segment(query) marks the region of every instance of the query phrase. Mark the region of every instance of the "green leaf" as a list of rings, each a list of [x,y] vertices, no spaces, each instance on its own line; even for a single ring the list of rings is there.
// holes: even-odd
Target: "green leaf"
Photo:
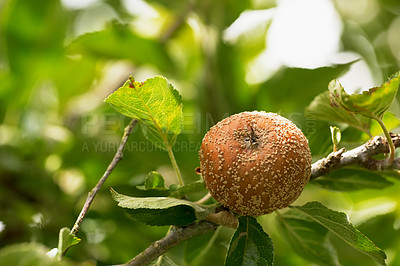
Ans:
[[[310,202],[302,206],[291,206],[292,209],[306,216],[313,221],[321,225],[355,248],[372,257],[377,262],[382,265],[385,265],[385,259],[387,258],[385,252],[376,246],[373,242],[354,227],[345,213],[339,212],[329,209],[320,203],[318,202]]]
[[[340,191],[351,191],[365,189],[383,189],[394,184],[385,178],[385,172],[376,172],[370,171],[360,168],[342,168],[320,177],[312,181],[312,183],[329,190]]]
[[[384,214],[380,214],[376,216],[374,216],[369,219],[365,220],[358,226],[359,230],[365,234],[374,236],[374,242],[379,244],[380,246],[388,248],[395,246],[400,238],[400,232],[397,226],[399,217],[397,210],[392,211],[394,212],[389,212]],[[376,234],[377,231],[380,234]],[[396,265],[395,263],[391,265]]]
[[[179,93],[165,77],[157,76],[142,83],[134,81],[132,77],[120,88],[104,100],[119,112],[126,116],[139,120],[141,124],[144,135],[157,147],[162,148],[167,150],[173,146],[183,127],[182,98]]]
[[[59,236],[58,249],[57,254],[59,258],[69,247],[70,247],[77,244],[82,240],[78,238],[74,235],[71,235],[71,231],[69,228],[65,227],[59,231]]]
[[[274,250],[272,241],[268,234],[264,232],[261,226],[257,222],[256,218],[248,216],[239,217],[239,226],[235,232],[231,240],[225,263],[225,265],[233,266],[238,265],[273,265],[274,257]]]
[[[167,52],[164,45],[156,40],[147,39],[139,36],[130,29],[129,25],[124,25],[117,22],[111,22],[105,30],[88,33],[80,36],[69,44],[66,49],[68,54],[81,54],[85,56],[89,55],[94,58],[117,59],[131,60],[135,64],[150,64],[157,67],[164,72],[171,70],[172,61]]]
[[[319,265],[339,265],[336,252],[328,236],[328,230],[324,227],[296,210],[290,210],[282,214],[277,215],[278,228],[283,236],[288,242],[295,252],[300,256]]]
[[[170,196],[176,198],[180,198],[186,195],[199,192],[203,192],[207,191],[207,188],[206,188],[203,180],[202,179],[200,180],[183,186],[175,185],[177,184],[172,184],[169,189],[170,193]]]
[[[157,194],[159,194],[176,198],[181,198],[185,196],[185,195],[189,195],[195,193],[203,192],[207,192],[207,188],[206,188],[203,180],[202,179],[183,186],[175,184],[171,184],[168,189],[164,185],[164,180],[160,174],[154,171],[152,171],[146,175],[145,184],[141,186],[136,186],[137,189],[141,191],[156,192],[156,191],[161,192]]]
[[[146,176],[144,186],[145,190],[154,189],[159,189],[163,190],[166,189],[165,184],[164,178],[157,172],[155,171],[150,171]]]
[[[353,127],[365,132],[369,134],[370,125],[371,123],[370,119],[347,111],[339,108],[335,108],[330,105],[329,92],[325,91],[314,98],[314,99],[308,106],[305,111],[307,117],[311,118],[325,121],[334,122],[345,123]]]
[[[206,234],[197,236],[185,241],[184,260],[187,265],[191,265],[195,266],[204,264],[204,260],[207,256],[212,248],[216,248],[214,244],[222,227],[220,225],[215,232],[211,232]]]
[[[197,261],[202,259],[199,255],[207,246],[214,232],[211,232],[206,234],[197,236],[189,239],[186,242],[185,240],[184,259],[186,264],[189,265],[198,265]]]
[[[275,73],[271,78],[264,83],[260,84],[259,92],[256,96],[256,100],[259,108],[268,108],[268,110],[277,112],[283,110],[286,112],[303,111],[305,107],[311,102],[316,95],[324,91],[329,81],[347,71],[354,62],[349,62],[349,63],[317,68],[315,69],[289,68],[284,68]]]
[[[131,217],[140,222],[150,225],[155,225],[159,226],[164,225],[174,225],[183,226],[188,225],[198,220],[203,220],[210,213],[214,211],[214,207],[201,206],[193,202],[174,198],[162,197],[146,197],[142,198],[138,197],[131,197],[117,193],[114,189],[110,189],[114,200],[118,202],[118,206],[127,210]]]
[[[48,248],[39,243],[20,243],[18,244],[10,245],[0,249],[0,265],[8,265],[29,266],[33,265],[48,266],[73,265],[66,260],[60,261],[47,255],[47,253],[49,250]]]
[[[326,154],[332,152],[332,146],[331,135],[328,129],[330,125],[328,122],[322,121],[317,121],[316,118],[310,118],[310,122],[311,126],[308,129],[305,134],[309,141],[309,145],[313,156],[316,160],[326,156]]]
[[[62,60],[62,55],[63,43],[65,39],[65,33],[68,27],[68,17],[62,6],[60,1],[42,0],[39,5],[36,1],[24,0],[16,1],[2,1],[0,13],[1,18],[0,25],[2,44],[2,54],[4,51],[4,46],[6,46],[8,68],[17,75],[22,75],[31,82],[30,78],[36,78],[44,75],[44,72],[50,71],[50,66],[53,68],[58,68],[57,60]],[[21,95],[21,85],[19,85],[19,93],[16,98],[17,100]]]
[[[341,140],[341,132],[339,128],[335,126],[330,126],[330,128],[332,139],[334,149],[332,150],[337,151],[338,146]]]
[[[361,94],[352,94],[350,95],[346,93],[342,85],[336,80],[332,80],[329,85],[330,99],[331,105],[351,112],[360,114],[366,117],[377,119],[382,119],[385,113],[394,101],[399,86],[400,78],[400,72],[397,72],[385,83],[378,87],[372,88],[367,91],[365,91]]]

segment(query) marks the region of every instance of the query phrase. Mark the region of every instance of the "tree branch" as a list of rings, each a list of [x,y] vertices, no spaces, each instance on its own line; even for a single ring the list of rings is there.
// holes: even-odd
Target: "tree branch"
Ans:
[[[198,235],[204,234],[217,229],[219,226],[211,222],[205,221],[201,221],[185,227],[179,227],[173,226],[165,237],[153,243],[146,249],[131,260],[125,265],[146,265],[158,257],[163,254],[171,248],[182,242]]]
[[[105,172],[94,188],[89,192],[87,198],[81,211],[71,231],[70,235],[75,235],[78,231],[82,222],[92,203],[96,195],[106,180],[123,156],[123,150],[126,144],[128,138],[137,122],[137,120],[132,120],[129,125],[125,127],[124,134],[122,138],[119,146],[116,153],[113,158],[113,159],[107,168]]]
[[[383,136],[372,137],[367,143],[348,151],[343,148],[338,151],[330,153],[327,157],[323,158],[312,164],[311,175],[310,179],[314,179],[324,175],[336,169],[347,166],[356,164],[371,170],[400,169],[400,159],[395,159],[392,165],[387,165],[387,160],[379,160],[372,158],[373,156],[390,152],[387,139]],[[142,252],[132,259],[125,265],[143,265],[149,263],[166,252],[171,248],[192,237],[215,230],[220,225],[207,221],[201,221],[186,227],[172,227],[169,233],[163,238],[155,242]],[[392,140],[396,148],[400,147],[400,134],[390,134]]]
[[[390,152],[387,139],[383,136],[377,136],[372,138],[367,143],[346,152],[344,148],[330,154],[325,158],[319,160],[312,165],[311,175],[310,179],[314,179],[320,176],[322,176],[334,170],[345,166],[354,165],[359,165],[370,170],[385,170],[389,168],[394,169],[400,169],[400,159],[395,159],[392,165],[388,165],[386,160],[377,160],[372,157],[376,155]],[[396,148],[400,147],[400,134],[390,134],[391,138]]]

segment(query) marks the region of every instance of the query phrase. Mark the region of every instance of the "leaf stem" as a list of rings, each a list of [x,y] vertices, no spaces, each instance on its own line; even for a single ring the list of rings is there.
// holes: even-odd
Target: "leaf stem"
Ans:
[[[392,139],[384,123],[383,124],[383,120],[379,118],[375,118],[376,121],[378,122],[382,129],[387,140],[389,146],[390,152],[390,154],[388,160],[388,164],[389,166],[392,165],[393,162],[395,157],[395,147]]]
[[[162,261],[164,256],[164,254],[163,254],[158,257],[156,266],[161,266],[162,265]]]
[[[207,193],[204,197],[194,203],[200,204],[204,204],[207,200],[211,198],[211,194],[209,193]]]
[[[170,145],[168,145],[167,148],[168,154],[172,164],[173,168],[175,172],[180,186],[183,186],[184,184],[181,173],[176,161],[174,154]]]

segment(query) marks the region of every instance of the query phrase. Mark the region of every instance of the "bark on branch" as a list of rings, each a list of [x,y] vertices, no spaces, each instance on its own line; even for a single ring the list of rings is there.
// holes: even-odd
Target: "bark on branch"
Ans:
[[[320,176],[322,176],[336,169],[351,165],[359,165],[370,170],[385,170],[389,168],[400,170],[400,160],[396,158],[391,166],[387,164],[387,160],[377,160],[372,157],[379,154],[389,153],[389,148],[387,140],[384,136],[377,136],[372,138],[366,143],[354,149],[347,151],[343,148],[338,151],[333,152],[326,157],[315,162],[312,166],[311,177],[310,179],[314,179]],[[391,134],[391,137],[396,148],[400,146],[400,134]]]
[[[138,255],[125,265],[145,265],[149,263],[158,257],[163,254],[171,248],[182,242],[191,238],[217,229],[218,225],[211,222],[205,221],[201,221],[185,227],[179,227],[173,226],[165,237],[153,243],[145,250]]]
[[[134,119],[128,124],[124,130],[124,134],[122,138],[119,146],[116,153],[113,158],[103,175],[100,179],[96,185],[88,194],[87,198],[81,211],[71,231],[71,235],[75,235],[78,231],[82,222],[92,203],[95,197],[102,186],[107,179],[118,163],[123,157],[123,151],[125,147],[128,138],[138,121]]]

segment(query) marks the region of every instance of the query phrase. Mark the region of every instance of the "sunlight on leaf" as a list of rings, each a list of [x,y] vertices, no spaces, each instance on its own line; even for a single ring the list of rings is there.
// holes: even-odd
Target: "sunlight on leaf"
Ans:
[[[154,189],[159,189],[163,190],[166,189],[165,184],[164,178],[157,172],[155,171],[150,171],[146,176],[144,186],[145,190]]]
[[[341,140],[341,132],[339,128],[335,126],[330,126],[331,133],[333,145],[333,151],[336,152],[338,148],[338,146]]]
[[[71,235],[71,231],[69,228],[65,227],[59,231],[59,236],[58,251],[57,255],[60,256],[70,247],[77,244],[82,240],[78,238],[74,235]]]
[[[182,98],[179,93],[165,77],[157,76],[142,83],[134,81],[133,76],[128,79],[122,87],[105,99],[105,102],[110,104],[113,108],[124,115],[138,120],[141,124],[144,135],[157,147],[167,150],[171,148],[174,144],[183,127]]]
[[[395,116],[392,112],[388,111],[384,116],[383,118],[383,122],[389,131],[391,131],[399,127],[400,127],[400,122],[399,118]],[[382,129],[378,122],[377,122],[374,120],[372,120],[371,126],[370,130],[372,135],[374,136],[382,134]]]
[[[377,119],[382,119],[385,113],[394,101],[399,86],[400,72],[398,72],[389,78],[387,82],[378,87],[372,88],[367,91],[365,91],[361,94],[352,94],[350,95],[346,93],[342,85],[336,80],[332,80],[329,85],[330,99],[331,105],[351,112],[360,114],[366,117]]]
[[[388,142],[390,150],[390,154],[386,161],[389,166],[393,163],[395,155],[395,148],[388,131],[383,121],[382,120],[386,112],[392,104],[398,91],[400,79],[400,72],[397,72],[389,78],[387,82],[383,84],[379,87],[375,87],[363,92],[362,94],[352,94],[350,95],[346,93],[342,85],[336,80],[332,80],[329,85],[330,102],[332,106],[337,107],[352,113],[356,113],[375,120],[378,122],[382,129]]]
[[[370,119],[347,111],[343,109],[339,108],[335,108],[330,105],[329,96],[329,92],[327,91],[320,94],[314,98],[314,99],[306,109],[305,112],[307,117],[325,121],[334,122],[345,123],[351,126],[369,134],[370,123],[371,123]]]

